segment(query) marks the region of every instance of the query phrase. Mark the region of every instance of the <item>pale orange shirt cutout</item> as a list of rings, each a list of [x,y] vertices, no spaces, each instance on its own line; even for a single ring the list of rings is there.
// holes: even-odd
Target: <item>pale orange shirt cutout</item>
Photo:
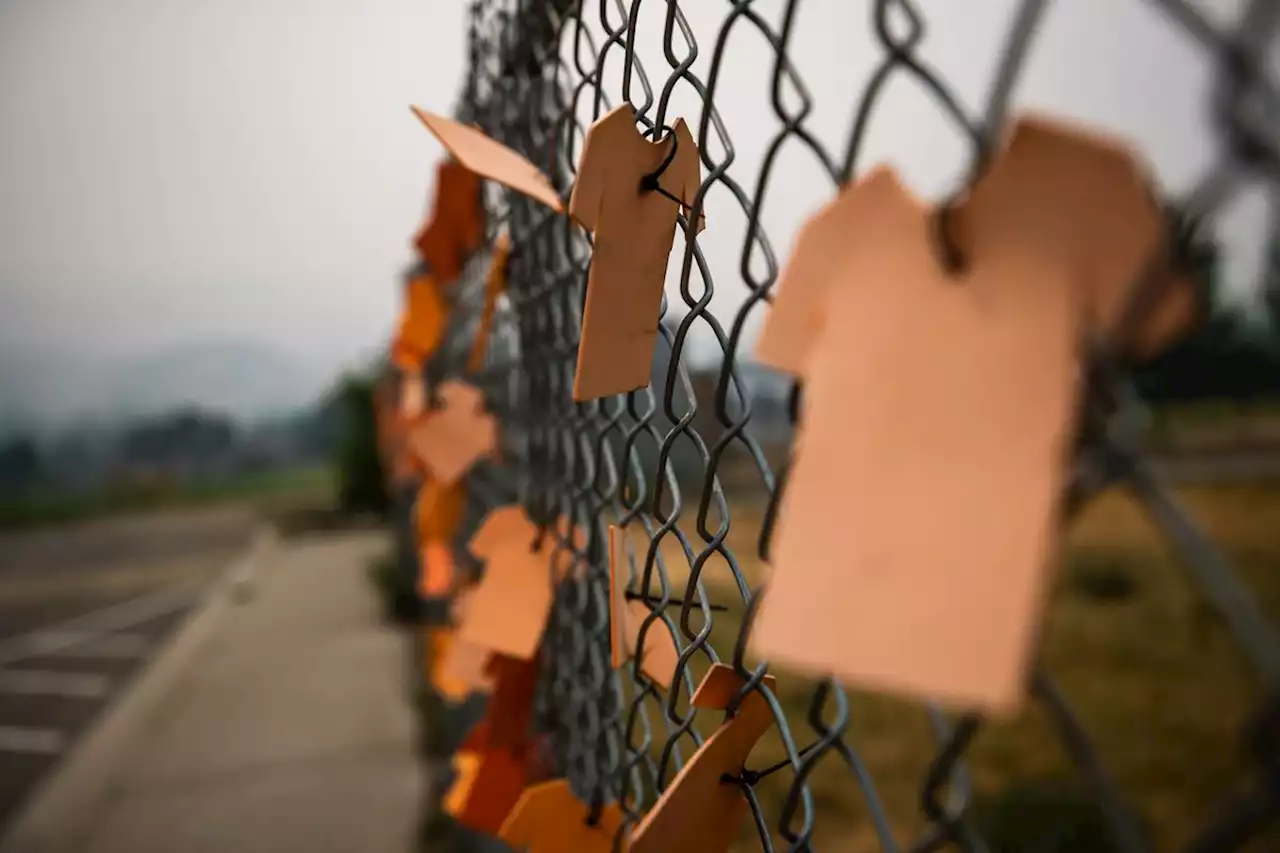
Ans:
[[[611,664],[614,669],[618,669],[634,658],[639,647],[641,630],[651,611],[641,600],[628,601],[625,592],[626,583],[622,576],[626,569],[625,529],[610,525],[609,569]],[[661,619],[654,619],[644,638],[644,647],[641,651],[640,668],[658,687],[669,690],[678,661],[678,650],[669,626]]]
[[[512,506],[498,509],[491,512],[473,538],[469,549],[486,563],[483,576],[469,596],[465,614],[459,629],[461,639],[516,658],[528,659],[534,656],[542,637],[552,602],[551,570],[545,549],[532,551],[538,530],[521,508]]]
[[[657,191],[640,192],[640,179],[658,169],[676,144],[675,157],[659,178],[661,187],[689,208],[702,182],[697,144],[683,119],[674,122],[674,139],[668,134],[656,142],[639,135],[631,105],[625,104],[602,116],[588,131],[570,201],[570,214],[594,235],[575,377],[574,398],[579,402],[646,387],[651,375],[663,289],[676,226],[676,217],[681,205]],[[700,218],[697,231],[705,222]]]
[[[498,836],[501,841],[517,851],[532,853],[607,853],[613,849],[613,842],[623,823],[623,814],[616,803],[605,804],[595,824],[588,824],[591,808],[574,795],[566,779],[557,779],[532,785],[525,789],[501,828]]]
[[[1093,141],[1045,122],[1022,120],[1005,150],[955,213],[956,234],[969,265],[965,274],[950,278],[939,265],[928,211],[885,169],[877,170],[818,215],[838,221],[847,238],[827,265],[825,323],[805,360],[806,391],[796,458],[775,535],[773,576],[753,634],[755,649],[772,660],[873,687],[1006,714],[1022,700],[1050,560],[1058,535],[1057,507],[1077,397],[1077,344],[1083,317],[1109,318],[1096,294],[1124,289],[1133,281],[1148,252],[1114,247],[1101,257],[1089,255],[1088,229],[1076,222],[1117,189],[1117,173],[1100,165]]]
[[[408,422],[412,422],[422,415],[426,408],[425,391],[421,374],[416,371],[405,372],[401,380],[401,412],[404,419]]]
[[[432,478],[444,485],[454,484],[478,461],[494,453],[497,446],[497,421],[483,410],[482,394],[472,386],[454,379],[441,383],[438,392],[443,407],[430,413],[411,431],[409,439],[415,454]]]
[[[742,824],[749,814],[749,806],[739,787],[722,781],[724,775],[740,775],[754,746],[775,722],[769,704],[754,690],[741,703],[734,717],[724,722],[689,759],[631,835],[629,853],[723,853],[728,850]],[[744,684],[729,666],[717,663],[709,671],[693,698],[694,707],[722,710]],[[763,683],[771,689],[775,686],[773,676],[765,676]]]
[[[492,180],[542,203],[557,212],[564,212],[563,204],[547,176],[526,158],[474,128],[413,106],[411,110],[444,147],[464,166],[483,178]]]
[[[454,635],[439,660],[432,679],[438,691],[450,701],[461,702],[473,693],[490,693],[493,688],[493,679],[489,672],[490,650],[461,639]]]
[[[1022,149],[1041,163],[1060,163],[1062,168],[1041,168],[1035,180],[1041,194],[1039,205],[1027,210],[1045,234],[1054,233],[1060,254],[1069,258],[1085,321],[1105,335],[1113,335],[1140,279],[1145,264],[1157,258],[1165,237],[1162,213],[1151,191],[1147,165],[1122,141],[1065,122],[1031,115],[1016,122],[1011,135]],[[773,290],[773,304],[754,350],[757,361],[792,375],[803,376],[807,359],[828,316],[824,304],[835,277],[827,272],[834,260],[846,253],[848,219],[830,214],[840,199],[811,218],[800,231],[791,255]],[[1178,276],[1144,322],[1132,331],[1136,340],[1118,342],[1119,348],[1141,358],[1149,358],[1191,327],[1197,314],[1195,290],[1188,276]]]

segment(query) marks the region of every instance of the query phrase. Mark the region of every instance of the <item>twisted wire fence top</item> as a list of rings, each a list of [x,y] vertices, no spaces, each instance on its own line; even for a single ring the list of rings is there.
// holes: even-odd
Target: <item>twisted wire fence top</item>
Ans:
[[[773,515],[786,478],[786,448],[800,388],[791,388],[789,412],[760,390],[772,382],[745,358],[787,249],[766,228],[772,204],[801,216],[815,205],[795,203],[786,164],[818,172],[830,193],[869,166],[868,141],[881,104],[908,83],[919,109],[940,117],[936,176],[943,203],[980,173],[1010,111],[1010,101],[1051,3],[1023,0],[1007,22],[984,98],[975,110],[921,56],[930,23],[919,2],[880,0],[849,4],[835,23],[872,35],[869,74],[846,73],[849,56],[823,57],[846,102],[838,146],[824,142],[835,122],[816,130],[815,100],[799,71],[793,40],[803,2],[762,3],[661,0],[481,0],[469,8],[467,71],[455,113],[540,165],[567,199],[587,127],[607,110],[629,100],[643,128],[671,126],[682,108],[699,144],[704,177],[689,218],[709,210],[707,233],[694,240],[683,215],[670,261],[653,383],[633,393],[575,405],[571,393],[591,238],[561,216],[512,192],[486,187],[490,243],[503,230],[512,238],[508,291],[500,301],[477,382],[503,426],[500,461],[485,463],[468,477],[471,511],[459,549],[488,509],[516,500],[555,535],[557,553],[583,570],[559,587],[543,647],[535,721],[548,734],[555,766],[587,803],[618,802],[634,826],[703,739],[689,696],[709,663],[728,663],[773,711],[778,762],[734,780],[751,806],[757,849],[811,850],[824,846],[812,779],[834,772],[860,792],[858,807],[881,850],[988,849],[968,818],[971,787],[964,756],[985,725],[979,717],[927,709],[936,749],[918,779],[919,826],[907,832],[892,823],[861,752],[873,747],[848,736],[858,700],[833,680],[770,689],[760,680],[768,665],[748,656],[747,641],[764,580]],[[1121,484],[1143,503],[1258,675],[1266,697],[1252,732],[1257,774],[1234,800],[1224,789],[1222,809],[1188,849],[1234,850],[1275,813],[1280,764],[1275,714],[1280,642],[1225,556],[1180,508],[1137,449],[1133,415],[1139,405],[1121,361],[1101,345],[1090,353],[1087,409],[1066,502],[1070,517],[1103,489]],[[1185,197],[1169,200],[1172,243],[1182,264],[1193,261],[1215,218],[1244,189],[1262,187],[1270,196],[1280,178],[1280,99],[1267,63],[1280,17],[1280,3],[1251,2],[1229,27],[1180,0],[1147,3],[1151,21],[1207,58],[1213,79],[1209,94],[1167,93],[1211,112],[1217,156]],[[678,637],[679,665],[670,692],[650,682],[638,667],[610,670],[607,541],[610,524],[627,530],[628,590]],[[1030,690],[1099,807],[1114,850],[1147,850],[1150,845],[1107,774],[1104,754],[1094,745],[1050,671],[1040,667]],[[456,284],[454,324],[428,371],[430,381],[465,374],[488,261],[481,252]],[[758,106],[751,125],[734,129],[719,105],[747,97]],[[703,251],[710,233],[743,233],[735,258]],[[778,693],[806,690],[806,718],[787,717]],[[585,533],[581,549],[559,518]],[[765,776],[781,797],[761,796]],[[767,88],[746,93],[744,77]]]

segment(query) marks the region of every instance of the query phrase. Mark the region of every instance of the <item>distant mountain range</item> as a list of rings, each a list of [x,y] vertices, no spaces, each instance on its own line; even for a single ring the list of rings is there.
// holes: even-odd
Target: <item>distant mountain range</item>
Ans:
[[[40,352],[0,345],[0,434],[34,429],[57,430],[76,424],[110,425],[190,405],[216,410],[246,420],[282,415],[315,402],[335,378],[291,353],[265,343],[245,341],[220,341],[188,344],[134,359],[106,360],[64,351]]]

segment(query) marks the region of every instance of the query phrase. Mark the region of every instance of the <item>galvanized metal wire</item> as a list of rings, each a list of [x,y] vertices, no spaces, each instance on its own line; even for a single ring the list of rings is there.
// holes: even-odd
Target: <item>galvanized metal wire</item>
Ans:
[[[911,0],[870,0],[862,4],[882,58],[864,89],[850,92],[853,121],[841,147],[828,147],[810,128],[811,97],[792,60],[793,22],[801,0],[786,2],[776,20],[768,20],[751,0],[721,0],[722,18],[712,37],[689,24],[689,0],[480,0],[469,7],[468,64],[456,113],[540,165],[567,199],[588,122],[613,106],[607,92],[616,84],[647,129],[672,123],[670,100],[677,87],[697,93],[702,113],[687,116],[700,146],[704,178],[689,218],[698,217],[710,190],[735,198],[747,225],[738,269],[712,266],[682,216],[674,264],[679,286],[667,288],[658,347],[662,371],[648,387],[619,397],[575,405],[571,391],[591,240],[565,217],[492,185],[486,189],[490,240],[506,230],[512,243],[508,291],[499,306],[481,371],[468,375],[465,362],[482,296],[487,255],[477,254],[457,285],[450,338],[426,371],[430,382],[461,375],[480,386],[503,425],[501,461],[487,462],[468,477],[472,512],[458,542],[459,559],[479,572],[464,543],[487,509],[519,501],[582,571],[558,587],[542,651],[536,725],[549,736],[556,768],[588,803],[619,802],[632,828],[703,740],[688,700],[701,665],[727,662],[771,707],[786,760],[734,780],[751,806],[759,850],[816,850],[820,815],[809,779],[820,765],[843,766],[860,811],[884,851],[988,850],[971,820],[966,753],[986,724],[979,716],[929,711],[937,751],[918,783],[923,834],[898,838],[849,726],[859,709],[844,686],[828,679],[812,687],[806,719],[788,718],[778,697],[761,679],[769,665],[748,663],[747,642],[761,593],[727,539],[742,505],[764,507],[755,559],[767,560],[773,522],[788,463],[770,456],[752,419],[758,404],[743,376],[748,319],[766,310],[781,258],[760,217],[766,195],[780,190],[779,152],[785,145],[805,148],[835,189],[863,170],[868,126],[894,78],[910,77],[969,142],[969,180],[981,173],[1050,2],[1023,0],[1009,25],[995,77],[977,114],[965,108],[942,76],[919,57],[928,17]],[[1108,341],[1098,341],[1089,354],[1087,410],[1065,503],[1067,523],[1104,488],[1124,487],[1138,500],[1181,558],[1188,578],[1220,617],[1265,687],[1266,696],[1247,735],[1254,774],[1236,793],[1224,791],[1217,816],[1187,851],[1236,851],[1267,828],[1280,810],[1280,640],[1225,554],[1182,508],[1139,449],[1133,424],[1139,407],[1124,362]],[[1225,29],[1185,0],[1150,0],[1178,37],[1192,41],[1213,65],[1216,84],[1210,98],[1219,156],[1190,194],[1169,201],[1173,262],[1189,264],[1215,215],[1245,188],[1280,182],[1280,95],[1267,61],[1280,21],[1280,4],[1252,0],[1234,26]],[[610,670],[606,531],[612,523],[635,533],[628,588],[677,636],[680,654],[676,685],[664,693],[635,667]],[[1106,761],[1050,672],[1038,667],[1030,690],[1104,818],[1112,850],[1145,851],[1151,846],[1106,769]],[[717,102],[738,83],[723,72],[731,35],[746,31],[767,45],[772,77],[767,116],[752,131],[765,137],[760,172],[743,176]],[[662,9],[661,63],[636,50],[635,28],[642,3]],[[717,380],[699,385],[690,369],[688,343],[695,329],[719,347]],[[748,295],[731,315],[711,310],[718,281],[744,285]],[[781,775],[789,784],[781,809],[771,808],[755,792],[764,775]],[[1139,323],[1169,276],[1149,276],[1127,319]],[[947,237],[946,203],[938,214],[938,258],[953,268],[965,261]],[[753,476],[729,489],[724,481],[725,459],[747,460]],[[727,609],[741,615],[741,630],[733,638],[713,634]],[[582,549],[554,522],[567,518],[587,535]],[[696,57],[710,53],[704,78],[692,71]]]

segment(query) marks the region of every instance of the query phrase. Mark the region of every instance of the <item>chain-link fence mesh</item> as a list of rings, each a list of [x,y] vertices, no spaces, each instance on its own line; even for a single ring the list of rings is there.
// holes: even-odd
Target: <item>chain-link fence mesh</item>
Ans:
[[[1107,759],[1048,665],[1037,666],[1032,681],[1033,708],[1076,778],[1101,827],[1098,841],[1014,848],[989,838],[974,813],[969,755],[991,724],[929,707],[922,717],[932,746],[895,759],[914,780],[909,803],[887,790],[871,768],[886,763],[868,714],[898,714],[833,681],[811,682],[782,673],[774,690],[760,681],[768,666],[747,653],[752,616],[764,588],[772,520],[785,480],[799,388],[767,395],[743,344],[766,311],[783,252],[762,223],[765,198],[788,191],[779,150],[799,146],[817,165],[832,191],[861,172],[868,127],[897,81],[910,79],[965,141],[969,179],[981,171],[1050,3],[1021,1],[1009,25],[984,107],[975,114],[919,56],[929,19],[919,3],[888,0],[852,4],[879,51],[868,81],[848,81],[850,127],[838,146],[825,145],[810,128],[810,98],[793,60],[793,25],[803,0],[772,4],[768,16],[753,1],[482,0],[469,8],[468,65],[457,115],[537,163],[567,198],[587,126],[623,98],[633,103],[639,125],[658,134],[674,123],[673,92],[698,109],[685,115],[699,144],[704,178],[690,216],[713,194],[741,211],[743,238],[736,266],[712,263],[696,240],[681,217],[669,271],[653,381],[647,389],[578,405],[571,393],[591,243],[567,218],[493,184],[486,188],[490,242],[505,230],[514,249],[482,370],[469,374],[465,364],[483,297],[487,252],[475,256],[454,288],[453,326],[426,373],[431,381],[462,375],[479,386],[502,425],[501,455],[470,474],[468,522],[458,536],[458,559],[474,570],[464,544],[488,509],[518,501],[540,525],[567,517],[587,535],[581,551],[561,528],[556,547],[584,570],[559,586],[543,645],[535,722],[550,738],[555,768],[587,803],[619,802],[632,828],[702,741],[706,729],[688,696],[710,663],[728,663],[770,705],[776,724],[750,771],[732,781],[752,807],[742,849],[787,850],[1086,849],[1147,850],[1172,844],[1193,851],[1260,849],[1280,805],[1280,737],[1276,688],[1280,657],[1276,633],[1227,557],[1180,506],[1139,448],[1137,400],[1124,365],[1101,345],[1089,355],[1087,407],[1066,500],[1068,524],[1106,488],[1128,489],[1176,552],[1198,597],[1212,608],[1256,677],[1258,704],[1243,733],[1243,767],[1203,808],[1198,830],[1172,833],[1141,824],[1129,798],[1109,776]],[[1267,62],[1280,16],[1278,3],[1250,2],[1229,28],[1182,0],[1149,3],[1151,18],[1211,62],[1214,85],[1209,97],[1218,157],[1189,194],[1167,205],[1178,263],[1192,263],[1216,213],[1247,187],[1274,188],[1280,175],[1280,100]],[[635,666],[610,669],[607,537],[610,524],[627,530],[628,591],[676,634],[680,657],[672,690],[659,689]],[[771,77],[769,91],[757,92],[759,122],[733,139],[716,104],[743,93],[727,59],[745,43]],[[754,175],[738,166],[735,144],[762,154]],[[653,50],[636,50],[642,18]],[[730,302],[715,297],[733,288],[745,295]]]

